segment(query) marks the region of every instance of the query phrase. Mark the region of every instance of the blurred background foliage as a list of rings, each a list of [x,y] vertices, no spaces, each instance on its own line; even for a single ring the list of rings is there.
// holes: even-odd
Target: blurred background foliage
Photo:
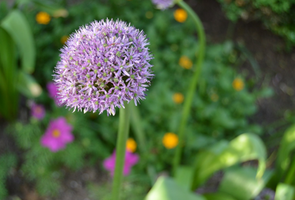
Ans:
[[[287,48],[291,49],[295,44],[295,8],[295,0],[218,0],[222,6],[227,16],[231,21],[236,22],[240,19],[247,20],[258,20],[262,21],[265,26],[276,34],[280,35],[284,38],[286,42]]]
[[[155,58],[152,62],[155,76],[147,94],[147,98],[137,105],[141,119],[139,128],[133,123],[130,136],[140,143],[137,152],[140,156],[140,160],[131,173],[125,180],[123,199],[142,199],[151,187],[151,180],[148,166],[152,166],[155,174],[170,174],[171,158],[174,154],[175,149],[168,149],[161,143],[165,133],[177,131],[182,109],[184,96],[189,85],[189,81],[194,70],[193,66],[197,53],[198,45],[192,21],[188,18],[184,24],[175,21],[171,10],[160,11],[155,9],[150,1],[122,1],[122,6],[118,7],[107,1],[94,2],[89,0],[71,4],[61,0],[52,1],[20,0],[10,8],[5,2],[0,2],[0,15],[1,25],[11,13],[19,12],[27,22],[33,39],[36,55],[35,62],[29,66],[35,66],[34,70],[25,71],[25,77],[29,77],[21,85],[36,84],[44,90],[34,97],[28,92],[23,92],[13,105],[20,105],[26,117],[16,118],[17,108],[13,117],[6,117],[5,111],[1,112],[2,117],[18,120],[8,126],[7,133],[12,135],[18,148],[22,151],[21,158],[11,151],[0,156],[0,199],[5,199],[8,193],[5,187],[5,180],[12,170],[19,170],[23,178],[34,184],[36,189],[41,196],[54,196],[58,194],[66,171],[78,171],[84,167],[94,166],[102,170],[102,161],[110,155],[115,147],[118,122],[118,116],[107,117],[106,113],[99,115],[95,113],[72,113],[64,108],[56,106],[46,90],[47,83],[52,82],[53,69],[59,59],[59,50],[65,43],[70,34],[83,25],[95,20],[119,18],[144,31],[149,39],[151,51]],[[198,88],[195,94],[185,140],[182,160],[182,164],[193,167],[195,171],[194,189],[202,185],[217,171],[233,165],[238,166],[245,161],[256,159],[266,161],[267,157],[266,152],[250,149],[255,143],[260,149],[265,149],[258,136],[264,134],[264,127],[258,124],[250,123],[248,118],[257,112],[256,100],[269,97],[273,94],[271,88],[256,85],[257,80],[238,67],[250,57],[245,55],[244,48],[229,40],[220,44],[208,45],[206,52],[206,56]],[[292,12],[295,2],[291,1],[231,0],[220,1],[230,19],[235,21],[246,15],[261,20],[272,30],[285,38],[292,46],[295,42]],[[254,185],[261,190],[268,184],[274,190],[281,181],[287,184],[294,185],[287,177],[293,176],[295,163],[291,163],[294,137],[291,141],[283,140],[281,145],[290,147],[279,151],[279,155],[285,164],[281,169],[279,159],[274,171],[267,171],[263,177],[263,183],[258,183],[255,178],[257,164],[253,164],[254,169],[229,168],[225,173],[225,178],[221,184],[220,191],[228,199],[242,199],[239,195],[231,194],[228,188],[237,183],[230,177],[249,178],[245,185]],[[40,140],[50,121],[63,115],[73,127],[74,141],[61,151],[54,154],[40,145]],[[230,165],[222,163],[226,159],[231,158],[226,153],[234,151],[232,145],[242,136],[255,141],[246,144],[245,151],[233,156],[245,156]],[[46,115],[42,121],[29,117],[28,100],[33,100],[39,104],[45,105]],[[108,195],[110,188],[108,182],[98,185],[89,183],[89,189],[94,199]],[[175,187],[173,180],[160,180],[155,189],[166,190],[167,185]],[[19,64],[22,59],[20,49],[13,57],[16,69],[23,72]],[[241,194],[253,199],[260,192],[252,193],[253,187],[245,191],[239,187]],[[36,17],[41,11],[48,13],[41,24]],[[145,138],[138,139],[139,131],[145,132]],[[206,195],[206,199],[215,199],[217,194]],[[27,87],[21,87],[20,92],[29,91]],[[260,71],[254,63],[253,68]],[[1,96],[7,95],[1,90]],[[254,135],[244,135],[250,132]],[[239,142],[236,146],[243,145]],[[1,69],[5,67],[2,63]]]

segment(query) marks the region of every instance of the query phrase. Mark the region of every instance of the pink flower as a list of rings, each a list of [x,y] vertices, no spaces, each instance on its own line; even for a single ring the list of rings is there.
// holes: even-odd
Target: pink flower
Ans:
[[[45,110],[43,105],[40,105],[33,103],[31,107],[31,115],[35,118],[39,120],[42,120],[44,118],[45,114]]]
[[[66,144],[73,141],[74,137],[71,132],[72,128],[72,126],[68,124],[67,123],[65,118],[64,117],[60,117],[55,120],[53,120],[50,122],[48,127],[44,135],[42,136],[41,141],[42,146],[47,147],[53,152],[59,151],[61,149],[65,148]]]
[[[59,101],[57,97],[58,92],[57,87],[53,82],[49,82],[48,84],[47,82],[47,89],[49,94],[49,98],[50,96],[55,102],[55,104],[59,106]]]
[[[125,176],[129,174],[132,166],[136,164],[138,162],[139,158],[139,156],[128,151],[126,151],[125,157],[125,161],[124,166],[123,173]],[[115,168],[116,152],[114,151],[112,155],[104,161],[103,165],[105,169],[109,171],[111,175],[112,176],[113,176]]]

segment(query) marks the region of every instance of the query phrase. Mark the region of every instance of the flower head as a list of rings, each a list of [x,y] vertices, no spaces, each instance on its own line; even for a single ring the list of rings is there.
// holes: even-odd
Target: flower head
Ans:
[[[47,24],[50,22],[51,18],[49,14],[45,12],[39,12],[38,14],[37,12],[36,19],[37,23],[46,25]]]
[[[40,105],[33,103],[31,107],[31,115],[35,118],[39,120],[42,120],[44,118],[45,114],[45,110],[43,105]]]
[[[242,79],[240,78],[235,78],[233,82],[232,83],[233,88],[237,91],[239,91],[243,90],[244,86],[244,83]]]
[[[181,104],[183,102],[184,98],[183,94],[179,93],[175,93],[173,96],[173,101],[177,104]]]
[[[187,18],[187,12],[183,9],[176,9],[174,13],[174,16],[175,20],[181,23],[185,22]]]
[[[191,68],[193,64],[191,60],[186,56],[181,56],[181,58],[179,60],[179,65],[184,68],[186,69],[190,69]]]
[[[147,46],[149,44],[146,37],[143,32],[121,21],[105,20],[98,21],[100,22],[95,21],[90,24],[80,28],[76,33],[72,34],[65,45],[61,50],[61,59],[57,64],[55,69],[54,80],[59,90],[58,97],[62,103],[68,107],[80,110],[96,112],[95,111],[99,110],[101,114],[105,109],[110,114],[115,114],[115,107],[124,107],[124,103],[134,99],[135,105],[141,99],[145,99],[145,93],[153,76],[151,69],[152,65],[148,62],[152,59],[152,57]]]
[[[174,5],[174,1],[172,0],[152,0],[153,4],[154,4],[156,5],[158,9],[164,10],[168,8],[173,6]]]
[[[59,101],[57,96],[58,92],[57,86],[54,84],[56,83],[50,82],[46,84],[48,92],[49,93],[49,97],[50,97],[54,100],[56,105],[59,105]]]
[[[178,142],[178,136],[174,133],[169,133],[171,132],[167,133],[166,133],[163,138],[162,141],[163,145],[168,149],[171,149],[177,146]]]
[[[132,166],[136,164],[138,162],[139,158],[139,156],[128,151],[126,151],[125,155],[125,159],[123,173],[125,176],[129,174]],[[113,176],[115,168],[116,156],[116,152],[114,151],[112,155],[104,161],[103,165],[105,169],[109,171],[112,176]]]
[[[129,138],[126,143],[126,150],[130,152],[135,152],[135,151],[137,147],[137,145],[134,139],[130,138]]]
[[[66,144],[73,141],[75,137],[71,134],[72,129],[71,125],[67,124],[66,119],[62,117],[55,119],[50,122],[48,127],[44,135],[42,136],[41,141],[42,146],[47,147],[53,152],[59,151],[61,149],[65,148]]]

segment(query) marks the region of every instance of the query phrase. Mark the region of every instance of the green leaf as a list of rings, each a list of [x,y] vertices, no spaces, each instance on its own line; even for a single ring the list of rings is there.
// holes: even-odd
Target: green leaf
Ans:
[[[196,158],[194,170],[194,178],[192,186],[192,189],[195,189],[203,183],[214,173],[219,170],[236,164],[242,162],[249,160],[258,159],[259,163],[257,174],[257,178],[261,178],[265,170],[266,151],[265,147],[263,143],[259,137],[253,134],[243,134],[232,140],[229,144],[223,141],[216,144],[206,150],[199,153]]]
[[[182,186],[189,191],[191,186],[193,175],[193,168],[188,166],[179,166],[176,171],[175,180],[178,184]]]
[[[292,200],[293,198],[294,192],[294,188],[290,185],[285,184],[281,183],[277,185],[275,196],[275,200]]]
[[[18,104],[18,98],[16,90],[16,69],[17,71],[16,64],[16,54],[15,45],[13,40],[7,31],[0,26],[0,50],[1,54],[0,55],[0,94],[1,98],[0,102],[1,104],[0,113],[7,119],[13,119],[16,115]]]
[[[29,98],[34,98],[40,96],[41,92],[42,94],[42,89],[41,87],[32,76],[28,74],[23,71],[19,71],[18,76],[17,88],[21,94],[22,93],[25,96]]]
[[[205,200],[202,196],[195,194],[192,193],[186,190],[177,184],[173,179],[166,177],[159,177],[157,181],[153,187],[149,192],[146,197],[145,200],[178,200],[182,199],[189,200]]]
[[[278,155],[276,163],[276,167],[277,171],[276,175],[280,178],[282,177],[287,170],[290,164],[291,160],[291,153],[295,148],[295,124],[294,124],[287,129],[281,141],[278,153]]]
[[[218,192],[216,193],[205,194],[203,195],[206,199],[207,200],[236,200],[236,199],[226,194],[225,194]]]
[[[25,72],[30,73],[34,72],[35,58],[35,49],[33,37],[29,24],[27,20],[23,14],[19,11],[17,10],[13,10],[4,18],[1,24],[4,29],[9,33],[17,45],[20,52],[21,58],[22,68]]]
[[[225,172],[224,176],[220,184],[219,189],[220,192],[230,195],[236,199],[241,200],[248,200],[253,198],[259,194],[260,192],[264,187],[268,180],[269,180],[272,173],[271,171],[266,171],[260,180],[256,178],[256,173],[257,169],[256,168],[248,167],[234,167],[236,168],[231,168],[225,171]]]

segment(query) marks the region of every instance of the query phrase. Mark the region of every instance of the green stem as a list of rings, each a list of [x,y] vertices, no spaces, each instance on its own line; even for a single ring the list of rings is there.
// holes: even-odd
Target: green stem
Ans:
[[[131,114],[131,125],[133,129],[137,140],[138,140],[138,145],[139,149],[144,156],[143,157],[147,158],[149,155],[147,144],[145,137],[145,132],[143,131],[141,122],[142,122],[139,110],[135,105],[133,102],[130,106]],[[149,176],[151,180],[151,185],[153,185],[155,183],[156,179],[156,173],[154,167],[150,164],[148,164],[147,167],[147,171]]]
[[[123,177],[123,170],[125,158],[126,145],[127,137],[128,139],[129,127],[129,122],[130,114],[129,105],[125,103],[125,109],[123,108],[120,109],[119,120],[119,129],[117,138],[116,151],[116,162],[114,175],[113,186],[112,196],[112,200],[119,200],[120,194],[121,185]]]
[[[291,185],[294,179],[295,173],[295,161],[294,158],[289,169],[286,176],[284,183]]]
[[[181,119],[179,128],[178,130],[179,144],[177,147],[176,152],[173,163],[173,171],[174,175],[176,174],[176,170],[179,165],[182,152],[182,148],[184,140],[184,135],[185,129],[190,111],[194,93],[196,90],[197,83],[200,75],[205,54],[205,50],[206,40],[203,26],[200,20],[196,14],[186,3],[182,1],[178,1],[177,4],[184,9],[193,20],[196,26],[197,31],[199,40],[199,48],[197,54],[196,53],[197,59],[196,68],[188,90],[186,95]]]

